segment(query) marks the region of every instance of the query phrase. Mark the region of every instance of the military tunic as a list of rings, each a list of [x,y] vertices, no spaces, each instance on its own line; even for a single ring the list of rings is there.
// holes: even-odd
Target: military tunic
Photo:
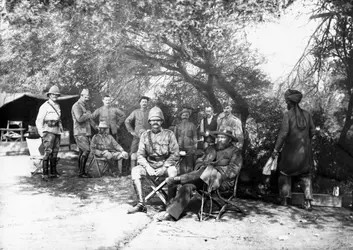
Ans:
[[[147,108],[146,110],[136,109],[127,117],[125,121],[125,125],[129,133],[135,132],[136,134],[137,135],[133,137],[133,140],[131,146],[131,153],[136,153],[138,149],[140,135],[145,131],[150,128],[150,126],[148,122],[148,117],[149,111]],[[135,126],[133,129],[132,125],[134,121]]]
[[[50,158],[56,158],[60,147],[60,133],[63,132],[63,128],[61,120],[61,110],[59,104],[50,99],[42,104],[39,110],[36,121],[36,126],[39,134],[42,138],[44,150],[44,160],[48,160]]]
[[[96,109],[92,115],[92,119],[97,119],[95,118],[99,117],[99,121],[106,121],[108,124],[111,132],[116,138],[116,135],[118,131],[118,129],[124,121],[126,116],[124,112],[119,109],[118,108],[109,106],[110,107],[104,106],[101,107],[97,109]]]
[[[149,165],[154,168],[175,166],[179,158],[179,148],[174,133],[170,130],[165,129],[161,129],[160,133],[154,133],[150,130],[144,132],[141,136],[137,153],[138,164],[145,167]]]
[[[108,151],[114,155],[114,153],[117,157],[121,152],[125,151],[124,150],[116,141],[111,134],[97,134],[93,136],[91,143],[91,150],[95,155],[99,157],[103,157],[103,152],[107,150]],[[115,154],[118,153],[117,155]]]
[[[80,150],[80,151],[85,153],[85,155],[88,155],[90,150],[90,138],[92,135],[92,130],[91,126],[96,128],[96,126],[95,122],[91,119],[91,113],[88,108],[86,103],[81,100],[78,100],[72,107],[71,111],[73,122],[73,127],[75,140],[77,145]]]

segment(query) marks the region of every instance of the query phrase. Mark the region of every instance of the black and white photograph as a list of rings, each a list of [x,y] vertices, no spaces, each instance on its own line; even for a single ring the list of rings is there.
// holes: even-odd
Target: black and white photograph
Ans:
[[[353,0],[0,0],[0,250],[215,250],[344,250],[353,249]]]

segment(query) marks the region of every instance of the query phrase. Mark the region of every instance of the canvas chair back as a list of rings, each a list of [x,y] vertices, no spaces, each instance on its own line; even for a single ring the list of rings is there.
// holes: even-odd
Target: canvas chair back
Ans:
[[[44,154],[44,148],[42,144],[42,139],[40,138],[36,138],[34,139],[30,138],[26,138],[27,144],[29,151],[31,157],[42,157]]]
[[[21,121],[14,121],[8,120],[7,127],[7,129],[14,128],[23,128],[23,122]]]

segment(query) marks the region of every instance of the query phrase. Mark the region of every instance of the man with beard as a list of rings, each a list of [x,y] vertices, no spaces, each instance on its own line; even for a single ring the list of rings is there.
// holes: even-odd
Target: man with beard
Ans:
[[[213,191],[219,188],[224,188],[228,189],[229,187],[228,183],[233,180],[239,173],[242,166],[242,159],[241,152],[234,144],[237,140],[232,134],[232,128],[225,126],[223,130],[215,132],[210,132],[211,135],[217,136],[217,140],[216,151],[210,151],[202,160],[198,169],[189,173],[175,177],[170,177],[166,179],[166,181],[169,187],[179,184],[183,185],[179,190],[176,197],[175,197],[167,208],[165,212],[158,216],[157,220],[178,220],[185,208],[193,197],[193,193],[197,190],[202,190],[205,183],[209,192]]]
[[[240,149],[242,149],[244,141],[244,137],[243,133],[242,126],[240,119],[233,115],[232,112],[232,108],[231,103],[227,103],[224,108],[224,111],[218,115],[217,120],[217,130],[219,130],[226,126],[232,128],[233,136],[235,136],[238,140],[237,144],[236,146]]]
[[[303,208],[310,211],[312,210],[311,204],[312,196],[312,183],[311,176],[313,168],[313,156],[311,144],[311,140],[315,133],[315,127],[311,115],[306,111],[300,108],[299,104],[302,98],[301,92],[289,89],[284,94],[288,110],[284,115],[280,131],[272,155],[273,159],[281,151],[280,159],[278,167],[280,174],[278,182],[279,184],[279,193],[282,205],[287,205],[287,199],[291,198],[291,181],[292,177],[296,177],[300,178],[304,192],[304,201]]]
[[[189,119],[191,112],[187,109],[183,109],[180,114],[182,120],[174,129],[174,133],[176,137],[179,147],[179,151],[183,151],[187,153],[186,154],[180,164],[180,175],[194,170],[194,164],[195,152],[197,148],[197,133],[195,125],[189,121]]]
[[[38,130],[38,134],[41,136],[44,148],[43,167],[43,172],[42,179],[47,182],[50,178],[57,178],[57,173],[56,168],[58,160],[57,157],[60,146],[61,135],[60,135],[63,131],[63,127],[61,119],[61,109],[59,104],[58,99],[61,94],[57,86],[52,86],[49,90],[47,94],[49,100],[45,102],[40,106],[38,114],[36,120],[36,126]],[[50,166],[50,172],[49,169],[49,164]]]
[[[124,150],[113,137],[113,136],[109,134],[109,126],[106,121],[101,121],[99,124],[99,133],[93,136],[91,144],[91,150],[97,157],[101,157],[106,159],[110,161],[116,161],[122,159],[127,159],[128,157],[128,153],[124,151]]]
[[[78,164],[79,172],[79,178],[92,178],[86,171],[86,164],[88,157],[90,153],[90,141],[92,134],[92,130],[91,126],[96,129],[96,124],[91,118],[91,113],[89,109],[88,104],[90,98],[90,94],[88,89],[83,89],[81,93],[81,97],[72,107],[71,111],[73,122],[74,137],[78,148],[79,148]]]
[[[149,113],[148,119],[151,129],[144,132],[141,136],[137,153],[138,165],[132,168],[131,176],[135,190],[139,200],[138,204],[128,210],[128,213],[147,212],[147,209],[144,203],[144,199],[141,181],[141,177],[147,175],[151,177],[168,175],[169,177],[173,177],[177,176],[177,171],[176,164],[179,159],[179,148],[174,134],[171,130],[163,129],[161,126],[164,121],[164,116],[160,108],[154,106]],[[176,195],[176,187],[171,185],[168,189],[168,201]]]
[[[149,111],[147,108],[150,98],[146,96],[142,96],[139,100],[140,108],[135,110],[127,117],[125,121],[125,125],[128,131],[133,137],[133,138],[130,149],[131,161],[131,170],[135,165],[136,167],[137,157],[137,153],[140,137],[143,132],[147,130],[150,126],[148,121],[148,117]],[[134,123],[134,127],[132,126]]]

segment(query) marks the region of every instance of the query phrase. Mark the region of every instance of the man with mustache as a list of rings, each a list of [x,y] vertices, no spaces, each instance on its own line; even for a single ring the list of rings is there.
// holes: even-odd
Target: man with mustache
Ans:
[[[138,165],[132,168],[131,176],[136,193],[138,197],[138,203],[127,212],[131,214],[138,212],[147,212],[147,209],[144,203],[144,197],[142,188],[141,177],[148,175],[152,177],[159,176],[168,175],[169,177],[173,177],[177,176],[177,171],[176,164],[179,159],[179,147],[173,131],[161,128],[161,126],[164,121],[164,116],[160,108],[154,106],[150,111],[148,117],[148,121],[152,128],[144,132],[141,136],[137,153]],[[174,197],[176,193],[176,186],[170,186],[168,189],[168,201]]]
[[[99,124],[99,133],[93,136],[91,144],[91,151],[98,157],[102,157],[108,160],[113,161],[117,161],[121,159],[127,159],[128,157],[128,153],[124,151],[124,150],[113,137],[109,132],[109,126],[106,121],[101,121]]]
[[[176,126],[174,130],[175,135],[179,146],[179,150],[187,153],[183,159],[180,164],[180,175],[194,170],[194,164],[195,152],[197,148],[197,134],[196,127],[193,123],[188,120],[191,114],[190,110],[186,109],[183,109],[180,114],[182,121],[178,124]]]
[[[92,134],[92,127],[96,129],[96,125],[92,118],[91,110],[90,112],[89,108],[89,104],[90,94],[88,89],[83,89],[81,93],[80,99],[73,105],[71,111],[73,122],[74,137],[78,148],[79,148],[78,164],[79,172],[79,178],[92,178],[86,171],[86,163],[88,159],[90,152],[90,141]]]
[[[150,128],[150,126],[148,120],[148,113],[149,115],[148,104],[150,98],[146,96],[142,96],[139,100],[140,108],[135,110],[127,117],[125,121],[125,125],[128,131],[133,137],[132,143],[131,144],[130,151],[131,169],[136,166],[137,160],[137,153],[140,137],[143,132]],[[134,123],[134,128],[133,126]]]
[[[56,168],[58,160],[57,156],[59,151],[61,138],[61,134],[63,131],[63,127],[61,117],[61,109],[58,100],[61,94],[57,86],[52,86],[49,90],[47,94],[49,100],[45,102],[40,106],[38,114],[36,120],[36,126],[38,130],[38,134],[41,136],[44,148],[44,154],[42,166],[43,168],[43,172],[42,179],[47,182],[50,178],[54,178],[58,177]]]
[[[232,128],[233,137],[234,135],[238,140],[237,144],[236,146],[240,149],[242,149],[244,141],[243,129],[242,128],[241,120],[232,114],[232,104],[230,103],[226,103],[224,107],[224,108],[223,112],[218,115],[217,120],[217,130],[224,126]]]
[[[223,127],[220,131],[214,132],[210,132],[210,134],[217,137],[216,151],[211,151],[204,155],[201,160],[197,161],[196,166],[197,170],[191,172],[186,174],[174,177],[168,177],[166,180],[168,187],[180,184],[184,185],[179,190],[176,196],[167,208],[166,211],[159,215],[157,219],[160,221],[165,220],[178,220],[191,199],[196,190],[202,190],[205,183],[207,186],[208,192],[218,189],[224,189],[228,190],[231,186],[230,182],[234,180],[239,173],[242,166],[242,160],[241,151],[234,144],[238,141],[232,134],[232,128],[228,127]]]

